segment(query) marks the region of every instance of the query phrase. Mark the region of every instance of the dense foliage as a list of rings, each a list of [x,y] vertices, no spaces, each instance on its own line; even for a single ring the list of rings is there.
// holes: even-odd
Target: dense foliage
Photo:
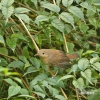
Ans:
[[[74,100],[100,100],[100,72],[100,43],[99,45],[100,39],[100,0],[1,0],[0,3],[0,88],[0,100],[8,100],[6,99],[13,100],[67,100],[65,99]],[[55,74],[58,69],[59,71],[58,73],[53,79],[48,69],[44,63],[38,58],[34,56],[36,53],[36,47],[32,41],[35,41],[39,48],[39,49],[44,48],[58,49],[70,54],[71,53],[77,52],[80,57],[72,62],[72,67],[65,70],[54,67],[51,68]]]

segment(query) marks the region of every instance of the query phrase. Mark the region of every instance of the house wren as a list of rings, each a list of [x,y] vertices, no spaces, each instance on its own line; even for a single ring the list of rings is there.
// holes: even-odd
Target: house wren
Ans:
[[[38,53],[34,55],[37,56],[39,56],[44,63],[49,66],[55,66],[59,68],[67,68],[71,66],[71,64],[70,59],[74,59],[78,58],[78,55],[76,54],[70,54],[66,55],[63,51],[52,49],[41,49],[37,52]]]

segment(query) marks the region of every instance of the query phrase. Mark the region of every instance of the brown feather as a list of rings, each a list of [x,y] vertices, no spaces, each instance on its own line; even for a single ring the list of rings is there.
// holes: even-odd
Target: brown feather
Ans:
[[[72,58],[70,55],[66,56],[66,55],[63,51],[52,49],[42,49],[40,50],[39,50],[37,54],[35,55],[37,55],[41,58],[44,63],[50,66],[55,66],[60,68],[64,68],[65,67],[66,68],[71,66],[70,58]],[[75,55],[74,56],[77,58]]]

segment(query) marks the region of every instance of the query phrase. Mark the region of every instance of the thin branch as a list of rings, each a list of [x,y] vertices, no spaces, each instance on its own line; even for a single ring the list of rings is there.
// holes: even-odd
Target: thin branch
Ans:
[[[24,33],[24,32],[20,26],[10,17],[9,19],[13,22],[18,29],[23,33]]]
[[[69,100],[63,89],[60,87],[60,89],[63,95],[66,99],[67,100]],[[49,67],[50,66],[47,66],[49,70],[52,77],[54,77],[54,73],[52,71]]]
[[[79,100],[79,97],[77,89],[75,88],[77,100]]]
[[[47,68],[48,68],[50,73],[53,78],[54,74],[48,65],[47,64]]]
[[[18,18],[22,24],[26,31],[33,43],[37,52],[39,51],[39,49],[33,38],[25,25],[23,21],[19,18]]]
[[[66,40],[65,34],[63,32],[63,37],[65,45],[66,50],[67,54],[69,52],[68,47]]]
[[[62,93],[66,99],[67,100],[69,100],[63,89],[60,87],[60,89]]]
[[[65,34],[63,32],[63,37],[65,45],[66,52],[68,53],[69,52],[68,47],[66,40]],[[58,18],[60,21],[60,16]]]
[[[53,0],[53,2],[56,6],[56,4],[55,0]]]
[[[20,77],[26,88],[29,90],[29,86],[28,85],[22,77]],[[34,100],[37,100],[34,94],[32,92],[32,96],[36,99]]]
[[[83,95],[84,94],[79,93],[83,99],[84,98],[86,100],[88,99]],[[75,89],[70,86],[68,87],[70,88],[74,91],[76,92]]]
[[[0,53],[0,55],[1,55],[14,60],[16,60],[18,59],[13,57]]]
[[[38,12],[27,5],[26,7],[24,4],[23,4],[16,1],[15,2],[21,6],[22,6],[32,11],[33,12],[37,13]]]

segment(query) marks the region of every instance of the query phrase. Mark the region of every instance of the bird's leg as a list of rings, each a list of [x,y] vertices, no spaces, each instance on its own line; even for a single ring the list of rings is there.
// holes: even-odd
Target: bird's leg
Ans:
[[[48,65],[47,66],[52,77],[54,76],[54,74]]]
[[[51,77],[54,78],[58,73],[58,71],[56,71],[56,73]]]
[[[58,71],[56,71],[55,75],[48,65],[47,66],[52,77],[53,78],[57,75]]]

